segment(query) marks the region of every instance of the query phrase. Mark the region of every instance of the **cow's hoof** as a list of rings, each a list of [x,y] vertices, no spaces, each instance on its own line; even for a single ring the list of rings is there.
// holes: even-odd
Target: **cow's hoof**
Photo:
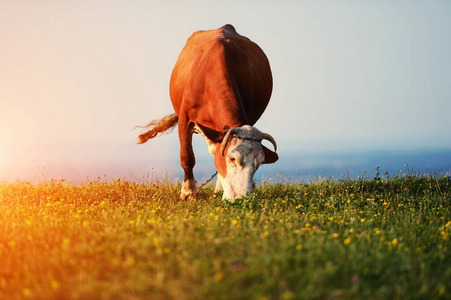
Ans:
[[[196,199],[197,197],[197,193],[193,194],[185,194],[181,192],[180,195],[180,199],[183,201],[191,201]]]
[[[196,185],[196,181],[194,180],[187,180],[183,182],[181,191],[180,195],[180,199],[183,201],[196,199],[198,192]]]

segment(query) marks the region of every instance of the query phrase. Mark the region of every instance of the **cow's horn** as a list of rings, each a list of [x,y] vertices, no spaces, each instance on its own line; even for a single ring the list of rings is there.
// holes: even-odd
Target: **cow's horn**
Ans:
[[[236,128],[232,128],[234,129],[229,130],[223,140],[220,147],[221,154],[224,156],[224,152],[230,137],[232,134],[236,133]]]
[[[274,147],[275,151],[277,151],[277,145],[273,137],[270,135],[266,133],[263,133],[263,139],[270,141],[272,143]]]

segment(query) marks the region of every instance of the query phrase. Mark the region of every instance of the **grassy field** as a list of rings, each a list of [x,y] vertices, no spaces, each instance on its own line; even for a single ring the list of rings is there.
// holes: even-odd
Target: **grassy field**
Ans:
[[[184,203],[178,200],[180,186],[169,182],[131,182],[124,180],[109,181],[101,179],[78,185],[51,180],[36,184],[25,182],[0,184],[0,298],[11,299],[347,299],[451,299],[451,179],[447,176],[425,176],[414,173],[391,177],[332,180],[300,184],[286,182],[275,184],[259,184],[252,198],[231,202],[221,201],[221,194],[214,194],[212,185],[201,190],[197,200]]]

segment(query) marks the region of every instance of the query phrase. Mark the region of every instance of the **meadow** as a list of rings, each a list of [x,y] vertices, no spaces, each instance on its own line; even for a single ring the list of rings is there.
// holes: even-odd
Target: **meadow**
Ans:
[[[316,182],[291,183],[283,180],[275,183],[259,182],[253,197],[230,202],[221,200],[221,194],[214,194],[212,184],[202,189],[195,201],[179,201],[180,184],[167,181],[138,181],[97,179],[74,185],[63,180],[44,180],[39,183],[24,182],[0,183],[0,298],[7,299],[332,299],[451,299],[451,181],[448,175],[429,176],[412,172],[395,176],[379,175],[354,179],[323,179]]]

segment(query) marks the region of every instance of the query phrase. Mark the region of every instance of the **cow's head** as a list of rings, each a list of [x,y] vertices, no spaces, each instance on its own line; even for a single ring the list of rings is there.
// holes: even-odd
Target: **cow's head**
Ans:
[[[245,197],[254,187],[254,175],[258,168],[263,163],[273,163],[279,159],[277,154],[261,144],[261,140],[267,140],[273,144],[275,151],[278,149],[274,138],[270,135],[262,132],[254,127],[247,125],[231,129],[226,132],[220,132],[201,125],[196,122],[196,130],[203,134],[206,139],[209,148],[209,152],[215,157],[215,163],[218,173],[218,180],[215,191],[224,190],[223,199],[235,199]]]

